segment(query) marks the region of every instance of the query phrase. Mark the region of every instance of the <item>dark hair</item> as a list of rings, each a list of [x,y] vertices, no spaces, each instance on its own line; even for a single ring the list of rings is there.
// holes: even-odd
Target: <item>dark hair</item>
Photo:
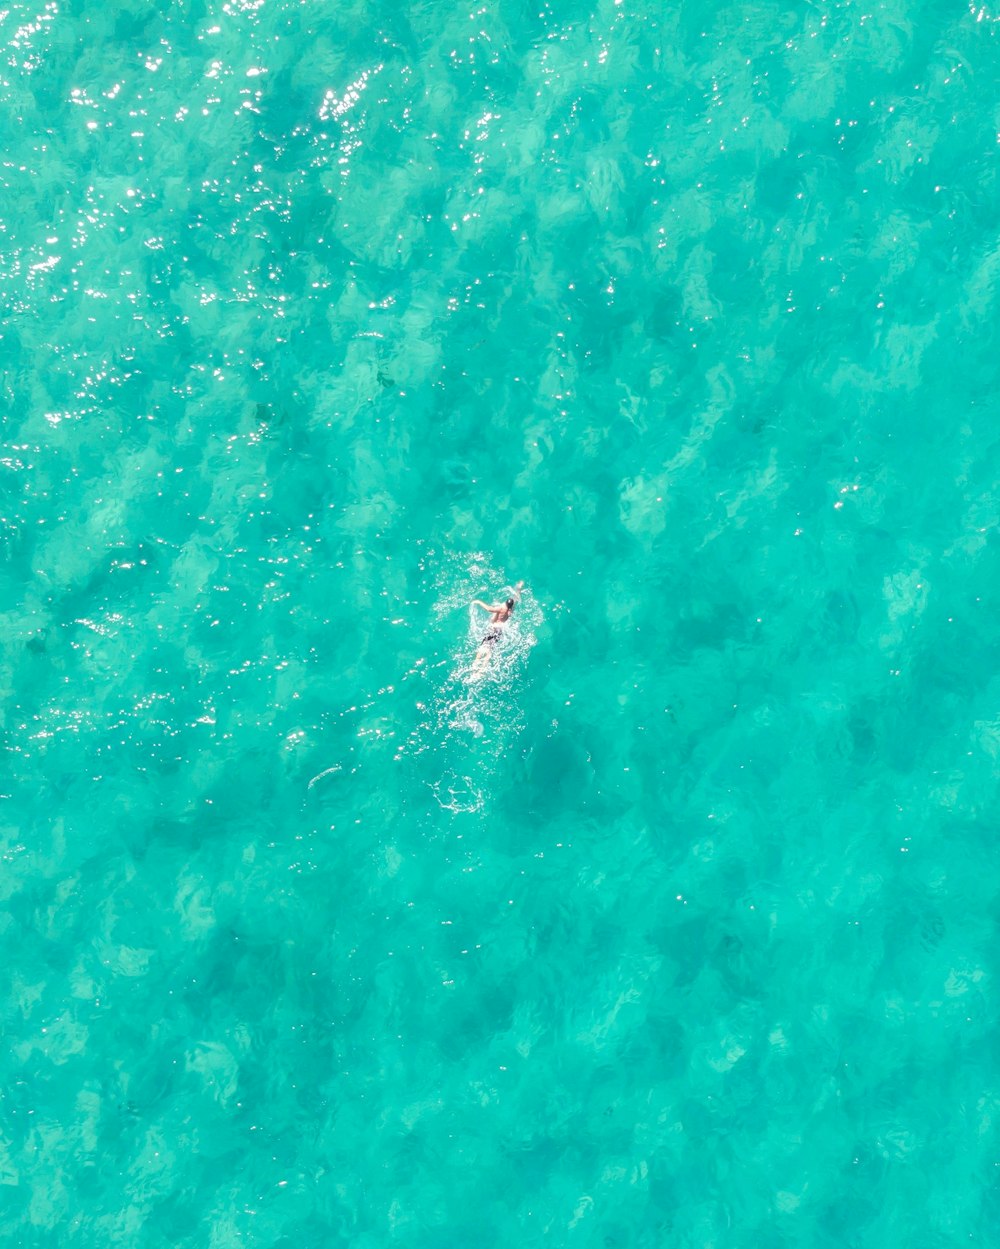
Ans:
[[[515,598],[509,598],[506,602],[506,606],[509,610],[513,610],[515,606]]]

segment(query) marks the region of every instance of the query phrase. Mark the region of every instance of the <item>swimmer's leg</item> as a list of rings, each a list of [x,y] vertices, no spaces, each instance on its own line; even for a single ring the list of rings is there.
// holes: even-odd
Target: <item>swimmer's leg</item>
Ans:
[[[470,674],[473,677],[478,677],[483,675],[489,667],[492,653],[492,646],[489,644],[484,644],[479,647]]]

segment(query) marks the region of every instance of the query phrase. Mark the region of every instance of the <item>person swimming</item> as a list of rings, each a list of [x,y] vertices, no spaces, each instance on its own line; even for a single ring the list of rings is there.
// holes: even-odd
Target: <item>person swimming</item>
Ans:
[[[502,603],[496,604],[488,604],[479,599],[472,600],[470,606],[478,606],[491,614],[491,620],[478,648],[471,672],[475,676],[481,675],[489,665],[493,648],[502,636],[505,623],[509,620],[520,598],[524,584],[523,579],[514,586],[512,596]]]

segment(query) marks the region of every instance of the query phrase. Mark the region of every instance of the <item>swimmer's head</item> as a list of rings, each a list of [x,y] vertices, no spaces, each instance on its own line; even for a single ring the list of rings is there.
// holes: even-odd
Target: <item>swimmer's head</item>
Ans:
[[[508,611],[512,611],[515,606],[515,598],[509,598],[506,602],[506,606]]]

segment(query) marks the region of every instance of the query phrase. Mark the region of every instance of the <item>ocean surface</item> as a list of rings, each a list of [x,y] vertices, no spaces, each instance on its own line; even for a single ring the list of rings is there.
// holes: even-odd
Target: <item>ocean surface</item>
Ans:
[[[0,505],[3,776],[0,780],[0,1233],[16,1249],[382,1249],[933,1249],[996,1244],[1000,1219],[1000,511],[1000,9],[936,2],[655,4],[650,0],[356,0],[352,2],[11,0],[0,14]],[[528,587],[484,674],[471,673],[489,602],[522,578]]]

